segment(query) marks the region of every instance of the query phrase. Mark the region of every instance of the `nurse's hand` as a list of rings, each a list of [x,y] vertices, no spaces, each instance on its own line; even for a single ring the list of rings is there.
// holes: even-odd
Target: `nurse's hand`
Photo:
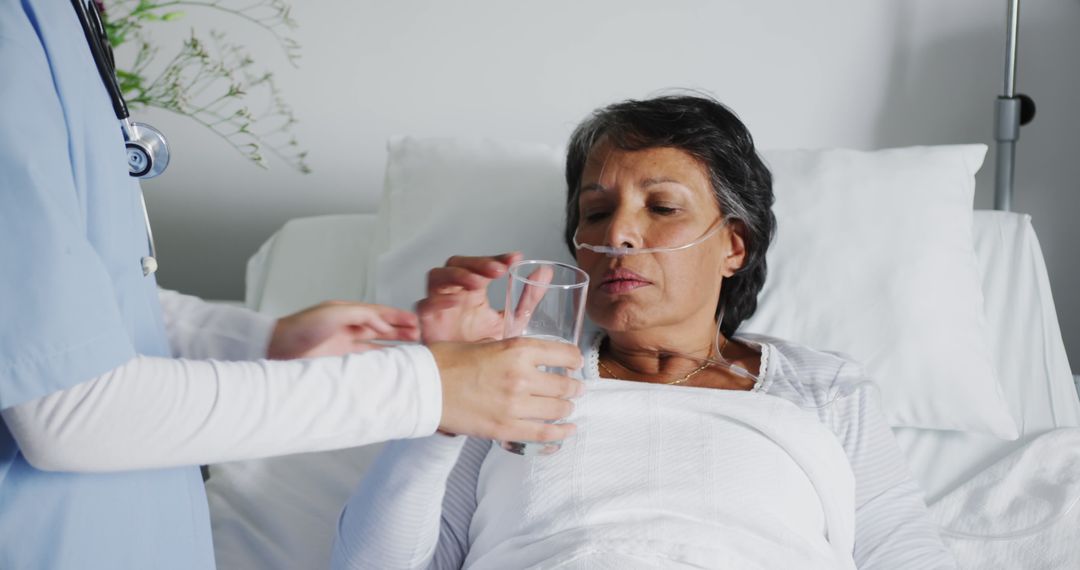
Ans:
[[[420,322],[423,343],[447,341],[473,341],[502,338],[503,328],[503,314],[491,308],[487,295],[488,285],[494,280],[505,275],[510,265],[522,259],[522,253],[513,252],[495,256],[477,257],[454,256],[448,259],[445,265],[430,271],[427,278],[427,297],[417,303],[416,307]]]
[[[581,382],[570,377],[541,371],[537,367],[544,366],[578,369],[584,364],[579,348],[567,344],[530,338],[518,337],[505,340],[476,343],[437,343],[429,345],[439,369],[443,390],[443,404],[440,431],[451,434],[460,434],[501,441],[559,441],[574,434],[574,424],[548,424],[536,420],[560,420],[572,413],[573,405],[568,399],[580,395],[585,387]]]
[[[323,356],[337,356],[381,347],[372,340],[405,341],[415,341],[419,339],[417,316],[409,312],[385,306],[337,301],[329,301],[279,319],[276,324],[267,351],[267,358],[274,359],[308,358]]]

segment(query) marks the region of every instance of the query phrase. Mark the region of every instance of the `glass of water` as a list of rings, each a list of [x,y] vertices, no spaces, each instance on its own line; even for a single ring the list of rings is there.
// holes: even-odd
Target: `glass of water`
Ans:
[[[509,268],[506,302],[504,310],[504,338],[523,336],[578,345],[582,326],[589,279],[588,275],[578,267],[554,261],[523,260],[514,264]],[[521,455],[545,455],[553,453],[561,448],[561,442],[501,442],[503,449]],[[565,369],[543,367],[547,372],[566,375]]]

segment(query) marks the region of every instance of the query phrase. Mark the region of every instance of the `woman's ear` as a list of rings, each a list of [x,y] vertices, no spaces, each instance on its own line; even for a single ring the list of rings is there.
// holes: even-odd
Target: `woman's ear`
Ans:
[[[746,251],[744,238],[746,230],[745,226],[742,221],[737,220],[730,221],[724,231],[727,238],[728,250],[722,262],[721,266],[722,276],[726,278],[731,277],[742,268],[746,260]]]

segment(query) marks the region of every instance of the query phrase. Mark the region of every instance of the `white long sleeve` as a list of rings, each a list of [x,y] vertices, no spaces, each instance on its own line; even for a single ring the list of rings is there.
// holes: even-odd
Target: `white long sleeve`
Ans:
[[[902,452],[885,420],[881,410],[876,389],[858,389],[849,396],[837,400],[826,418],[848,456],[856,481],[856,539],[854,556],[861,570],[906,568],[947,569],[956,567],[941,538],[939,530],[929,516],[922,490],[911,476]],[[856,379],[862,374],[854,366]]]
[[[859,366],[837,355],[816,351],[791,343],[770,339],[775,349],[770,368],[777,379],[769,387],[769,393],[817,411],[821,421],[833,431],[848,457],[856,482],[856,517],[854,559],[861,570],[888,570],[904,568],[951,569],[957,566],[941,538],[939,530],[928,514],[923,492],[911,475],[902,452],[881,410],[877,390]]]
[[[468,532],[471,518],[476,508],[476,483],[483,460],[491,445],[490,441],[461,437],[451,438],[437,435],[428,438],[394,442],[384,449],[356,492],[347,503],[340,517],[330,565],[335,570],[356,570],[372,568],[455,570],[460,568],[469,551]]]
[[[291,361],[220,362],[141,357],[90,381],[2,411],[3,418],[29,462],[40,469],[89,472],[156,468],[212,463],[355,446],[392,439],[420,437],[433,434],[441,418],[442,396],[438,368],[429,350],[421,346],[403,346],[338,357]]]
[[[277,320],[245,308],[207,302],[199,298],[159,288],[159,296],[166,333],[174,357],[196,359],[239,360],[256,360],[266,357],[266,350]]]

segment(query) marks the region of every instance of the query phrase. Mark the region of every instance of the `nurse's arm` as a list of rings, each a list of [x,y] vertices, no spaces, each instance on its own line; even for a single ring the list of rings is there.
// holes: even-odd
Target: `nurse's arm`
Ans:
[[[207,302],[199,298],[165,289],[158,289],[158,296],[162,309],[163,321],[172,355],[180,358],[230,360],[255,360],[266,357],[268,345],[276,323],[275,319],[246,308]]]
[[[564,399],[581,393],[580,381],[538,370],[538,366],[581,367],[581,356],[576,347],[533,339],[518,338],[488,343],[442,343],[429,346],[402,346],[337,357],[282,361],[228,362],[139,357],[97,378],[2,411],[3,419],[27,460],[38,469],[90,472],[156,468],[213,463],[358,446],[375,442],[431,435],[438,428],[446,432],[513,441],[553,441],[571,437],[575,426],[532,421],[564,419],[573,407]]]
[[[442,402],[440,377],[432,354],[425,347],[399,347],[336,358],[289,361],[227,362],[138,357],[100,377],[2,411],[3,418],[28,462],[39,469],[85,472],[116,471],[202,464],[349,447],[393,439],[430,436],[440,423]]]
[[[243,307],[203,301],[196,297],[159,288],[158,294],[162,309],[163,322],[172,355],[179,358],[233,360],[254,360],[265,358],[280,360],[340,355],[380,348],[382,341],[416,342],[420,338],[417,316],[410,312],[386,306],[344,301],[327,301],[276,320]]]

